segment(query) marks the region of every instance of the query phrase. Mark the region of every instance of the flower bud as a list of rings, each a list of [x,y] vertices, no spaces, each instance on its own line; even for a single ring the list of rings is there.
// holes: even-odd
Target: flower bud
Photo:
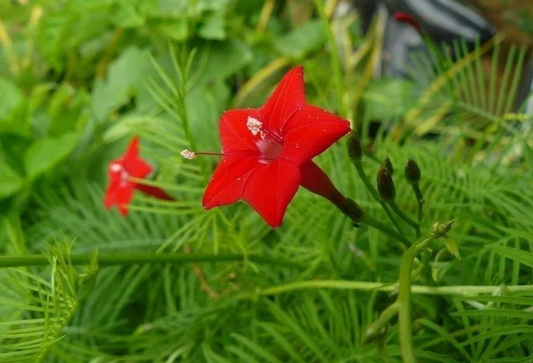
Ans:
[[[390,175],[392,177],[394,174],[394,169],[392,164],[389,158],[387,157],[386,157],[381,164],[381,168],[385,168]]]
[[[405,166],[404,171],[405,177],[409,184],[418,184],[421,178],[421,172],[419,167],[415,161],[411,158],[409,158]]]
[[[454,220],[449,220],[451,221],[443,222],[437,222],[432,225],[430,232],[434,238],[441,238],[445,236],[451,228],[454,222]]]
[[[350,134],[348,141],[348,152],[350,157],[355,160],[361,160],[362,156],[362,149],[361,142],[358,136],[357,135],[356,131],[352,131]]]
[[[382,199],[388,201],[393,201],[396,196],[396,192],[394,183],[391,175],[385,166],[381,166],[378,172],[377,179],[377,185],[379,194]]]

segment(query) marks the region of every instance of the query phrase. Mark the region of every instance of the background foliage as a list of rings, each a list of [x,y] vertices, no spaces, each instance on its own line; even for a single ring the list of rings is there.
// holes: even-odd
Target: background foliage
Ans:
[[[533,288],[516,289],[508,286],[533,284],[533,215],[531,119],[514,100],[527,52],[516,46],[503,55],[500,36],[470,52],[459,42],[454,47],[458,59],[443,59],[434,67],[423,54],[413,72],[426,75],[429,86],[409,80],[372,79],[382,40],[380,17],[366,35],[359,32],[360,18],[344,2],[328,1],[317,9],[319,1],[191,0],[115,0],[25,1],[0,1],[0,248],[6,256],[47,252],[51,266],[0,269],[0,362],[395,362],[400,361],[395,319],[376,341],[362,344],[365,330],[394,299],[394,294],[342,283],[354,281],[373,282],[395,286],[402,250],[392,239],[368,227],[353,228],[347,219],[318,197],[302,189],[290,206],[282,229],[272,230],[246,206],[240,205],[204,212],[199,201],[216,160],[183,161],[178,152],[191,145],[200,150],[218,150],[217,119],[224,109],[260,105],[290,65],[304,64],[308,101],[351,119],[368,153],[363,164],[373,180],[380,162],[387,154],[394,164],[399,206],[414,216],[417,203],[400,171],[408,157],[415,157],[422,170],[422,189],[426,199],[423,234],[435,221],[456,219],[451,234],[459,246],[461,261],[455,260],[442,245],[432,245],[431,264],[415,281],[416,285],[457,287],[457,293],[413,295],[413,314],[416,354],[422,362],[526,362],[533,357]],[[154,180],[177,198],[177,202],[160,202],[136,194],[129,218],[102,209],[106,163],[121,153],[134,133],[141,136],[142,155],[158,167]],[[70,252],[91,254],[96,250],[100,253],[158,252],[251,253],[284,257],[302,265],[298,268],[263,265],[250,262],[173,265],[144,265],[98,268],[96,261],[76,269],[69,264]],[[386,223],[386,217],[359,180],[341,142],[317,159],[342,192],[358,201],[368,212]],[[493,292],[471,297],[461,285],[494,286]],[[319,280],[341,282],[328,288],[317,288]],[[415,238],[406,225],[401,225],[411,240]]]

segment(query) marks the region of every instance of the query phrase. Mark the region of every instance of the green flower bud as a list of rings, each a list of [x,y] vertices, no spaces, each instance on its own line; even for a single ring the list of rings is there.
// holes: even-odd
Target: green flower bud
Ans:
[[[387,170],[391,177],[394,175],[394,169],[392,164],[389,158],[387,157],[386,157],[381,164],[380,168],[384,168]]]
[[[350,157],[355,160],[361,160],[362,156],[362,149],[361,142],[358,136],[357,135],[356,131],[351,131],[348,141],[348,152]]]
[[[432,226],[430,232],[433,236],[435,238],[441,238],[445,236],[451,228],[454,222],[454,220],[449,220],[451,221],[443,222],[435,222]]]
[[[411,158],[409,158],[405,166],[404,171],[405,177],[409,184],[418,184],[421,178],[421,172],[419,167],[415,161]]]
[[[396,192],[394,183],[391,175],[385,166],[381,166],[378,172],[377,179],[377,187],[381,199],[388,201],[393,201],[396,196]]]

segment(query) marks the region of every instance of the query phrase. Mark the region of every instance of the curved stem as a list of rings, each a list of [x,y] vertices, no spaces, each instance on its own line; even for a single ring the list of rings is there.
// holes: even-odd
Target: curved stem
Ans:
[[[153,264],[162,263],[173,264],[188,263],[217,262],[235,262],[248,260],[252,262],[289,267],[302,267],[302,265],[291,261],[283,260],[278,257],[274,257],[258,255],[228,254],[211,255],[209,254],[178,254],[174,253],[166,254],[144,253],[134,253],[130,254],[120,254],[98,255],[97,260],[99,266],[123,266],[139,264]],[[49,265],[50,261],[46,255],[36,255],[12,256],[0,256],[0,268],[9,267],[16,267],[39,266]],[[83,265],[91,263],[92,254],[74,254],[69,256],[71,265]]]
[[[419,223],[418,223],[412,219],[400,209],[394,200],[390,200],[389,202],[388,200],[388,205],[390,205],[393,211],[401,218],[405,221],[412,227],[415,229],[417,239],[418,237],[419,239],[421,234],[420,231],[420,227]]]
[[[400,266],[398,303],[399,330],[400,348],[400,352],[404,363],[416,363],[414,352],[412,333],[411,310],[411,279],[412,267],[414,259],[421,249],[423,249],[428,243],[432,241],[434,237],[430,236],[416,241],[403,255]]]
[[[390,212],[386,204],[379,196],[377,191],[371,183],[362,166],[361,162],[358,160],[353,160],[353,163],[360,178],[372,196],[382,207],[390,220],[399,233],[403,235],[402,231]]]

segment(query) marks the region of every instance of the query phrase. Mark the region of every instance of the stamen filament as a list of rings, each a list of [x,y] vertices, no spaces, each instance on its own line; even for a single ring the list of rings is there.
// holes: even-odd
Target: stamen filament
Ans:
[[[194,159],[197,156],[219,156],[221,157],[225,156],[221,153],[211,152],[197,152],[191,151],[187,149],[185,149],[180,153],[182,157],[183,157],[190,160]]]

